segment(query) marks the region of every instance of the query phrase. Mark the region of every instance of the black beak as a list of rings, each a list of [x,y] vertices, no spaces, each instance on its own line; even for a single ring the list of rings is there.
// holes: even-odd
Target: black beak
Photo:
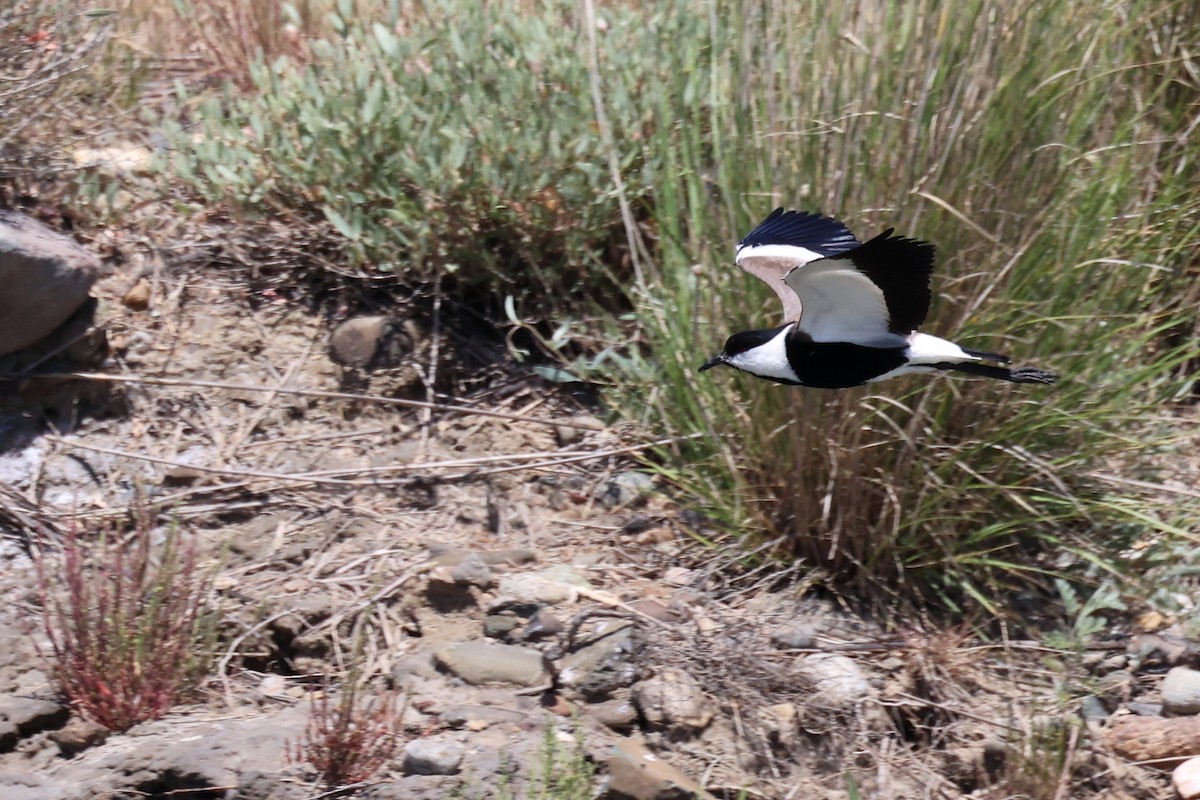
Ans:
[[[711,358],[702,365],[698,370],[702,372],[724,363],[728,360],[725,354],[721,353]]]

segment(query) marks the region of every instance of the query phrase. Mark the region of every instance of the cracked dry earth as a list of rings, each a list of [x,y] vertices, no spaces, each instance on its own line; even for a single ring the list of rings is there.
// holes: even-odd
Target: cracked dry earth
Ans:
[[[35,570],[16,538],[0,539],[0,798],[172,797],[271,800],[327,797],[312,771],[284,757],[303,731],[315,687],[345,674],[359,633],[362,671],[375,686],[404,691],[403,746],[375,779],[353,793],[368,798],[525,797],[535,794],[547,735],[568,755],[578,746],[595,766],[598,796],[647,800],[701,796],[756,798],[957,797],[982,788],[1006,768],[1001,720],[1030,716],[1054,696],[1038,669],[977,670],[948,643],[911,639],[901,649],[878,629],[767,574],[727,579],[730,556],[693,545],[704,518],[677,503],[668,485],[632,460],[639,443],[569,396],[526,375],[474,401],[492,416],[408,407],[365,397],[427,397],[419,376],[430,359],[430,341],[411,323],[368,324],[332,348],[352,369],[333,363],[326,319],[276,297],[252,297],[237,281],[211,273],[171,275],[165,267],[148,280],[122,271],[96,288],[113,353],[99,371],[125,380],[83,384],[29,383],[7,404],[0,468],[6,503],[33,508],[60,527],[72,520],[90,529],[124,519],[139,494],[193,537],[217,572],[213,590],[225,623],[216,669],[189,704],[121,734],[106,735],[62,705],[35,650],[37,610]],[[379,364],[371,339],[402,328],[406,334]],[[1159,796],[1163,780],[1138,778],[1142,797]],[[442,363],[452,363],[450,339],[440,342]],[[46,434],[40,416],[51,415],[59,434]],[[130,285],[149,297],[129,305]],[[368,357],[346,353],[366,341]]]

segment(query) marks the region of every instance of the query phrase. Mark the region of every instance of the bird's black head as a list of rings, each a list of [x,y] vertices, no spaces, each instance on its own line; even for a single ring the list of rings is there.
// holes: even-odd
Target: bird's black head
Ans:
[[[698,370],[702,372],[722,364],[726,364],[731,358],[768,342],[779,333],[780,328],[745,331],[734,334],[728,338],[722,352],[705,362]]]

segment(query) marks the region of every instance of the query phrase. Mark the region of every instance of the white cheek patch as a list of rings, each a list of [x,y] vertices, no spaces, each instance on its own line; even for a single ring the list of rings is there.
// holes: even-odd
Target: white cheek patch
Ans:
[[[788,361],[786,347],[787,336],[792,326],[787,326],[768,342],[730,357],[727,363],[738,369],[761,377],[772,378],[798,383],[798,378]]]

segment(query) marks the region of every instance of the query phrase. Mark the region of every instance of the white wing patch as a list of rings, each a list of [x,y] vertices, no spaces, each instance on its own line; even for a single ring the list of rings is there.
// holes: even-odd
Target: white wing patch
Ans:
[[[874,347],[900,347],[908,344],[907,338],[889,331],[889,316],[883,292],[847,258],[821,258],[794,269],[786,275],[785,282],[799,297],[803,311],[798,328],[815,342],[844,342]]]
[[[736,263],[741,266],[743,259],[757,257],[788,260],[792,262],[794,268],[823,258],[820,254],[806,248],[792,245],[778,244],[766,244],[764,245],[745,245],[738,248],[736,256]]]

